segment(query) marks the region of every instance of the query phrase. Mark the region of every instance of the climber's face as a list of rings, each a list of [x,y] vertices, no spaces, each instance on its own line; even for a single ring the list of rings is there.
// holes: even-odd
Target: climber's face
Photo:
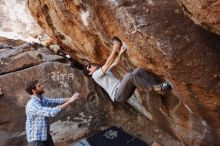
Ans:
[[[33,89],[32,88],[32,92],[36,95],[40,95],[44,93],[44,91],[43,86],[39,83],[38,83],[34,86],[37,88]]]
[[[91,64],[87,66],[87,70],[89,71],[89,75],[91,75],[97,70],[97,66]]]

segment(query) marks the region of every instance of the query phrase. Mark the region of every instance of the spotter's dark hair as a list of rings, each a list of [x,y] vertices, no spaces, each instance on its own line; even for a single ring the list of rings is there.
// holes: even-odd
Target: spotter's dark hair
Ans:
[[[32,90],[35,89],[36,89],[36,85],[38,84],[38,80],[32,80],[34,81],[29,81],[27,84],[25,89],[27,93],[29,93],[31,96],[33,94]]]

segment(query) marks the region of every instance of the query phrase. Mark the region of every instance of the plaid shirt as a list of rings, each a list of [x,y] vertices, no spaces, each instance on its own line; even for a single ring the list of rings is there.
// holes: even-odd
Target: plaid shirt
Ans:
[[[63,98],[53,99],[48,98],[44,96],[43,97],[42,99],[32,95],[26,106],[26,113],[27,117],[26,122],[26,130],[27,138],[28,142],[31,142],[35,140],[46,141],[49,131],[49,126],[48,117],[53,117],[58,114],[61,110],[60,106],[58,106],[65,102]],[[52,108],[47,106],[57,106]]]

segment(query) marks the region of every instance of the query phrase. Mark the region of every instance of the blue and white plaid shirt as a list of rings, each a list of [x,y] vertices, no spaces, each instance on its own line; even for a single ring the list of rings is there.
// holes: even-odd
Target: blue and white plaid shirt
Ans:
[[[64,103],[64,99],[62,98],[54,99],[48,98],[44,96],[41,99],[37,97],[32,95],[26,106],[26,113],[27,117],[26,122],[26,130],[27,138],[28,142],[31,142],[35,140],[46,141],[48,136],[49,130],[49,126],[48,117],[53,117],[58,114],[61,110],[60,106],[58,106]],[[53,106],[57,106],[57,107],[53,107]]]

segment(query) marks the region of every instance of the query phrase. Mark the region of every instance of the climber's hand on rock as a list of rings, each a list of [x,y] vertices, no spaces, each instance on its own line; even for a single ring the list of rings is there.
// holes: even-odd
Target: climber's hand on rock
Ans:
[[[113,43],[113,48],[117,50],[119,50],[121,46],[120,42],[114,40]]]

